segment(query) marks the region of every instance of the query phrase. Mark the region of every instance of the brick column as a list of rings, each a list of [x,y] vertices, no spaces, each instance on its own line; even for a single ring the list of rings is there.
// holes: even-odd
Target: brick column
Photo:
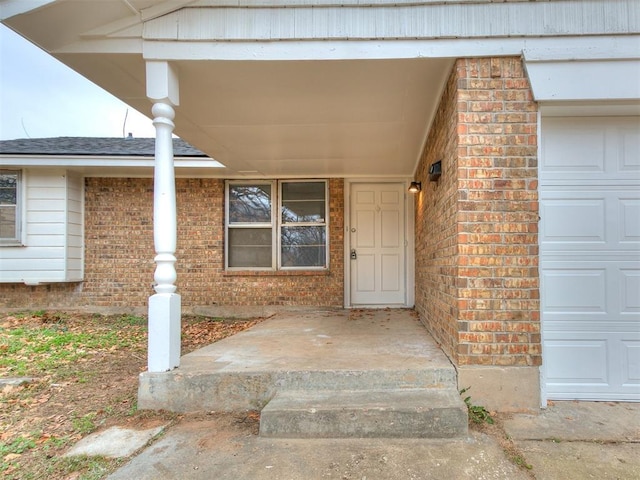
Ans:
[[[458,257],[458,364],[507,365],[529,366],[541,364],[538,261],[537,126],[537,106],[533,101],[530,87],[519,58],[459,59],[456,70],[458,79],[458,185],[459,191],[457,233]]]
[[[443,92],[415,177],[424,186],[416,201],[416,307],[422,321],[458,368],[460,388],[472,386],[473,399],[488,407],[503,410],[536,409],[539,405],[538,367],[541,363],[538,257],[537,136],[537,110],[520,58],[458,59]],[[442,175],[437,182],[429,182],[427,173],[430,163],[442,160]]]

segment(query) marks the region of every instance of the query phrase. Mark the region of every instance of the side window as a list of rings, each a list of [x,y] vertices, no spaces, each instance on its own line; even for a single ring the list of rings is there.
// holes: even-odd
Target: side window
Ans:
[[[233,270],[251,269],[262,270],[291,269],[323,269],[328,267],[327,241],[328,219],[327,181],[301,181],[262,182],[228,181],[226,187],[226,268]]]
[[[12,170],[0,170],[0,244],[17,244],[20,240],[20,189],[21,175],[20,171]]]
[[[270,183],[244,183],[240,184],[230,183],[227,187],[227,268],[264,269],[272,269],[275,265],[273,261],[274,233],[273,197],[274,184]]]
[[[326,182],[299,182],[287,181],[281,183],[280,266],[284,268],[289,267],[319,267],[323,268],[327,266],[327,221]]]

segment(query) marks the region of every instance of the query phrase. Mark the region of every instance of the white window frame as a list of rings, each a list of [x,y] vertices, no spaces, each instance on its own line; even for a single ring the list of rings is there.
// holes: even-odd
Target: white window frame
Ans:
[[[273,250],[276,248],[276,237],[277,227],[276,223],[277,207],[277,185],[275,181],[227,181],[225,187],[225,269],[230,271],[245,270],[256,270],[271,271],[276,269],[276,264]],[[229,267],[229,229],[241,229],[243,228],[271,228],[271,243],[272,251],[270,267]],[[231,186],[244,186],[248,186],[267,185],[271,185],[271,219],[269,223],[265,222],[250,222],[244,223],[236,222],[230,226],[229,217],[229,209],[230,205],[229,198],[229,191]]]
[[[329,188],[328,181],[324,179],[287,179],[285,180],[272,180],[268,181],[260,180],[226,180],[225,188],[225,269],[229,271],[323,271],[329,268],[330,237],[329,206]],[[230,225],[229,218],[229,187],[237,185],[271,185],[271,218],[270,227],[272,231],[272,256],[271,267],[229,267],[229,230],[237,228],[267,228],[267,223],[237,223]],[[317,227],[325,227],[325,263],[321,266],[281,266],[282,239],[281,230],[282,226]],[[324,199],[324,222],[305,222],[283,223],[282,218],[282,186],[287,183],[323,183],[325,188]]]
[[[0,173],[11,173],[17,175],[16,186],[15,222],[15,236],[11,238],[7,237],[0,237],[0,246],[22,246],[22,226],[23,220],[22,216],[23,208],[23,174],[22,170],[6,168],[0,168]]]

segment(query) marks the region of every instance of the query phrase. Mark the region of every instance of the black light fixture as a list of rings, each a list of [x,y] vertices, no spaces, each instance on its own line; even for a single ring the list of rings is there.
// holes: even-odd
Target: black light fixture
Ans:
[[[440,160],[436,162],[435,162],[430,165],[428,173],[429,175],[429,180],[432,181],[437,181],[440,177],[442,173],[442,161]]]
[[[417,193],[421,191],[421,182],[412,181],[408,189],[409,192],[412,193]]]

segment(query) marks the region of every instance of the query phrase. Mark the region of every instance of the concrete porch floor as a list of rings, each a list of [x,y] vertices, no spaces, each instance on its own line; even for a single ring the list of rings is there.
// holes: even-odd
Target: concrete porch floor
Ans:
[[[369,402],[364,408],[369,416],[372,410],[398,410],[397,417],[403,417],[407,413],[391,404],[415,404],[410,407],[421,411],[428,405],[448,406],[454,413],[438,413],[436,417],[447,417],[445,431],[434,436],[448,436],[466,433],[466,410],[458,394],[455,369],[419,321],[414,311],[407,309],[352,310],[332,309],[310,310],[283,311],[248,330],[183,356],[179,368],[167,373],[141,373],[138,404],[140,409],[163,409],[180,412],[192,412],[262,410],[268,403],[274,417],[280,414],[274,397],[285,403],[287,411],[297,411],[302,415],[309,410],[317,411],[320,407],[308,394],[316,391],[324,401],[332,399],[334,404],[329,409],[336,412],[335,398],[341,398],[342,407],[353,407],[364,398]],[[358,391],[357,400],[335,395]],[[315,429],[316,436],[327,437],[334,434]],[[280,436],[276,428],[264,427],[272,436]],[[342,408],[342,413],[352,418],[357,415]],[[392,431],[373,436],[397,436]],[[398,423],[399,418],[375,422]],[[305,405],[291,404],[302,397]],[[460,422],[459,431],[448,427]],[[297,422],[308,423],[308,419],[298,417]],[[356,435],[367,436],[367,432],[358,431]],[[417,428],[426,428],[414,419]],[[334,422],[345,423],[344,419],[336,418]],[[454,422],[447,415],[457,417]],[[464,414],[464,421],[456,422]]]

